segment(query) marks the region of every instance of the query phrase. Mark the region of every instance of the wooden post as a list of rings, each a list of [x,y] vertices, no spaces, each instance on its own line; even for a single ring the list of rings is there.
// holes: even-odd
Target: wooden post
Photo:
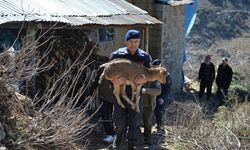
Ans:
[[[35,97],[36,91],[36,78],[37,77],[33,76],[30,81],[26,81],[26,86],[30,86],[29,92],[30,91],[32,95],[28,95],[33,99]],[[35,26],[32,26],[26,30],[29,30],[27,31],[29,36],[28,38],[30,38],[32,42],[35,42],[36,38],[36,36],[37,30]],[[38,60],[35,60],[36,56],[35,57],[34,53],[31,59],[31,64],[37,63],[35,62]],[[36,50],[34,47],[37,45],[33,43],[30,43],[34,45],[31,48],[31,49]],[[27,91],[27,88],[26,89]]]
[[[148,45],[150,44],[148,44],[149,40],[149,27],[148,26],[144,28],[143,33],[144,39],[143,37],[144,41],[144,50],[147,52],[149,52],[148,46],[149,47]]]

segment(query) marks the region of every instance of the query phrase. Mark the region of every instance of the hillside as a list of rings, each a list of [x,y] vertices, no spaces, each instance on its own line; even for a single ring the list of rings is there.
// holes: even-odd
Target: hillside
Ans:
[[[194,26],[188,38],[189,47],[195,46],[197,48],[202,49],[206,49],[212,46],[216,41],[223,40],[228,40],[241,37],[249,37],[248,33],[250,32],[250,20],[249,16],[250,12],[250,1],[246,0],[226,0],[222,1],[212,0],[201,0],[199,4],[198,15]]]
[[[212,55],[212,60],[217,67],[221,62],[221,58],[225,56],[229,57],[229,63],[233,68],[233,69],[241,74],[243,81],[247,87],[249,84],[247,77],[250,76],[247,65],[250,61],[250,0],[225,0],[221,1],[215,0],[200,0],[196,21],[187,39],[187,61],[184,67],[185,73],[188,77],[195,79],[197,75],[200,64],[204,59],[206,54]]]
[[[47,71],[52,68],[54,64],[54,60],[50,63],[46,57],[39,57],[36,53],[36,47],[30,45],[38,45],[44,42],[36,41],[33,43],[24,37],[24,45],[13,61],[11,53],[7,51],[0,56],[0,65],[0,136],[0,150],[10,149],[59,150],[64,149],[68,150],[91,149],[111,149],[112,144],[103,143],[104,134],[102,122],[108,120],[100,120],[98,114],[90,109],[91,105],[98,105],[96,101],[96,95],[88,95],[83,98],[83,94],[87,88],[92,75],[88,69],[89,63],[80,59],[85,53],[77,54],[79,57],[64,68],[60,68],[60,73],[53,75],[47,83],[49,88],[45,89],[43,96],[34,98],[34,104],[31,99],[18,93],[16,84],[22,79],[29,80],[36,75],[33,70],[38,70],[37,72]],[[168,104],[164,118],[165,122],[163,131],[157,132],[154,125],[152,136],[153,145],[149,146],[141,145],[141,149],[154,149],[158,150],[165,149],[173,150],[200,149],[249,149],[250,143],[250,102],[238,103],[238,97],[232,96],[225,106],[218,107],[219,105],[215,96],[207,103],[203,100],[197,100],[199,83],[190,79],[188,90],[181,95],[177,95],[172,98],[173,102]],[[205,55],[209,54],[212,55],[212,61],[218,66],[223,56],[229,56],[229,63],[235,71],[234,80],[235,81],[250,89],[250,71],[248,63],[250,63],[250,0],[201,0],[196,22],[187,40],[187,61],[185,65],[185,75],[192,79],[196,79],[200,64],[203,60]],[[84,46],[83,53],[84,51],[89,58],[88,52],[95,51],[90,41],[88,46]],[[76,109],[76,104],[80,99],[84,99],[82,106]],[[83,79],[83,86],[78,89],[79,78]],[[31,59],[37,60],[36,62],[28,63]],[[39,102],[45,102],[38,109]],[[11,66],[15,62],[15,69]],[[45,40],[50,39],[49,35]],[[43,55],[48,54],[47,50]]]

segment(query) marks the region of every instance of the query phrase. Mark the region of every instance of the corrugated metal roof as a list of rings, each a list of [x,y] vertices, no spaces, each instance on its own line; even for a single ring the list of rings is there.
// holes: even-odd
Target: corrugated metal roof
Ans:
[[[167,4],[167,5],[176,6],[190,4],[194,3],[193,2],[193,0],[158,0],[158,3]]]
[[[59,22],[69,24],[73,26],[82,25],[92,24],[101,25],[124,25],[147,24],[158,24],[162,22],[153,17],[152,17],[145,11],[123,0],[0,0],[0,24],[11,22],[30,21],[34,21],[41,22],[39,21],[54,22]]]

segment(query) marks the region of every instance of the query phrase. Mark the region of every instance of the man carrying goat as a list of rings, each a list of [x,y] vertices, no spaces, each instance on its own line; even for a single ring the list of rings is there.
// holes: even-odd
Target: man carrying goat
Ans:
[[[125,109],[120,106],[117,102],[118,101],[114,100],[114,108],[113,117],[115,130],[117,134],[117,137],[115,141],[114,145],[116,149],[120,149],[122,144],[125,140],[125,137],[129,138],[128,139],[128,150],[135,149],[137,144],[137,140],[139,137],[141,133],[139,124],[140,120],[140,113],[131,108],[130,104],[128,104],[121,96],[121,100],[125,106]],[[150,68],[151,58],[151,56],[147,53],[141,49],[139,49],[140,39],[140,32],[137,30],[128,30],[125,37],[125,41],[126,47],[121,48],[111,54],[110,58],[111,60],[119,58],[122,58],[130,60],[134,62],[136,62],[148,68]],[[138,76],[134,81],[138,84],[143,84],[147,82],[147,79],[143,76]],[[126,80],[122,75],[119,79],[119,84],[126,84]],[[126,94],[130,97],[132,96],[131,89],[131,87],[127,87]],[[140,99],[140,108],[142,108],[142,103]],[[128,127],[127,137],[126,135],[127,127]]]

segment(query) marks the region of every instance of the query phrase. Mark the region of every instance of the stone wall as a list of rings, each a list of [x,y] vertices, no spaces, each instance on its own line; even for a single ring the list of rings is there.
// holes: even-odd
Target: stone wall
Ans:
[[[149,52],[153,58],[159,58],[163,60],[163,63],[167,68],[171,74],[173,79],[173,90],[177,93],[182,92],[182,81],[183,83],[182,74],[182,54],[184,46],[184,23],[185,15],[184,11],[185,7],[184,5],[174,6],[169,5],[157,4],[152,0],[127,0],[131,3],[135,5],[148,12],[152,16],[163,22],[163,25],[155,25],[150,27],[149,36]]]
[[[170,72],[173,78],[173,87],[174,91],[178,93],[182,91],[182,85],[183,81],[182,72],[182,66],[184,42],[184,8],[186,8],[182,5],[175,7],[168,5],[162,5],[163,9],[163,17],[162,22],[164,23],[162,26],[162,44],[161,58],[163,62],[167,67],[167,68]]]

